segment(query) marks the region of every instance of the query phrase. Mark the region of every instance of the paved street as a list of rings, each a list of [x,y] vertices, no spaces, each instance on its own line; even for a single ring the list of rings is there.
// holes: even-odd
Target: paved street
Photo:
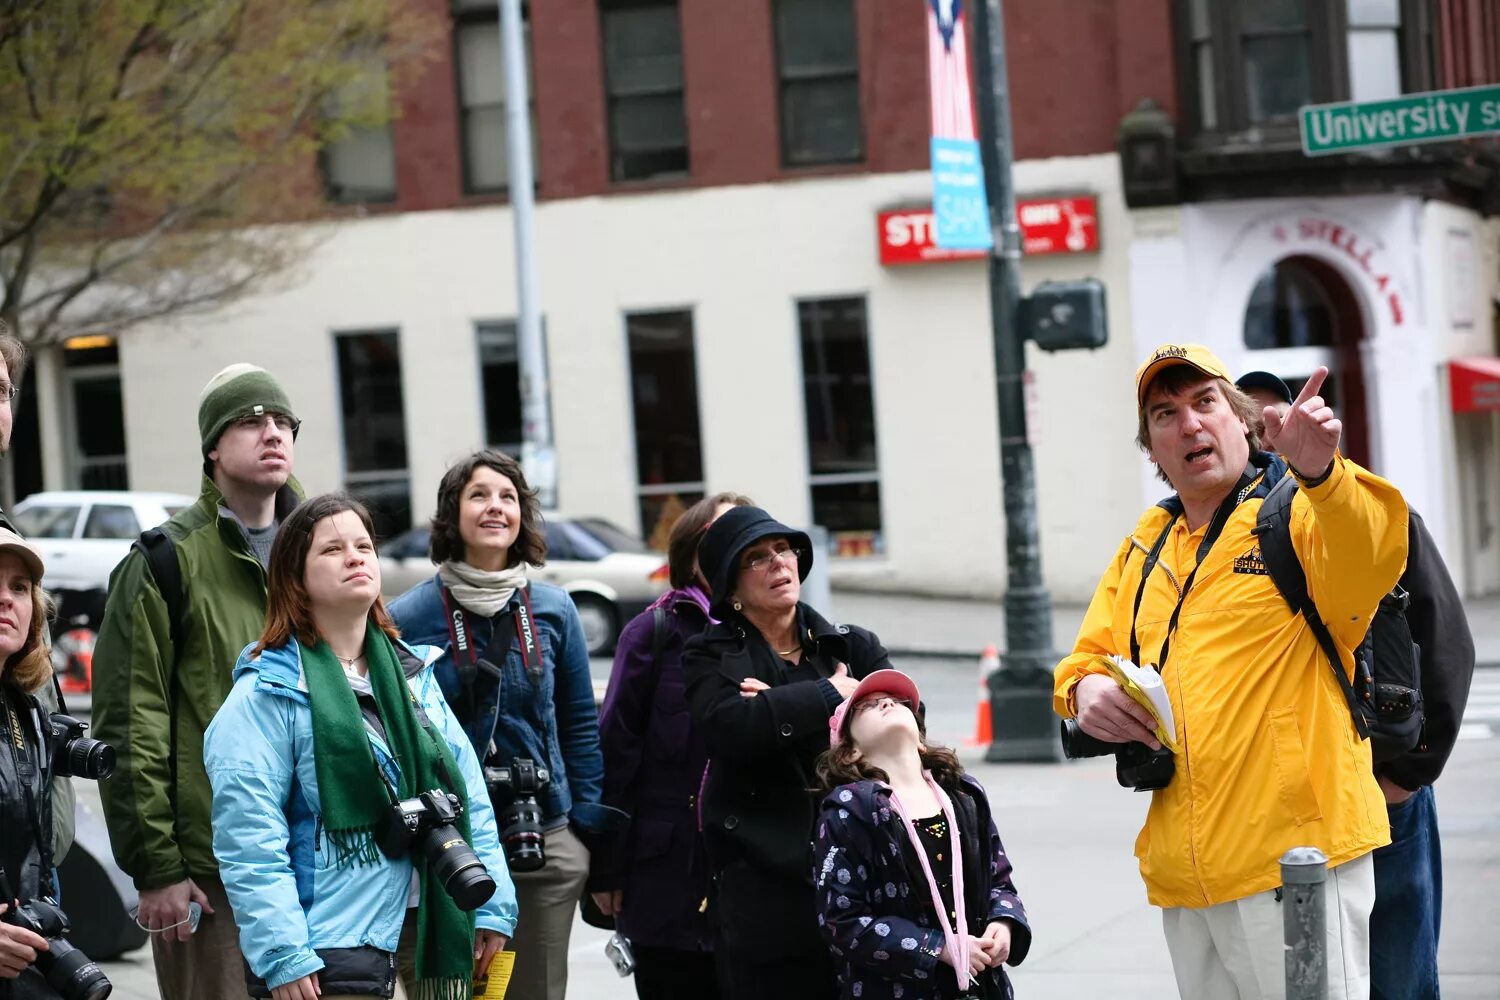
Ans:
[[[967,659],[914,658],[902,665],[916,677],[927,701],[932,734],[959,746],[967,763],[996,800],[1006,844],[1017,864],[1017,881],[1033,917],[1037,938],[1030,958],[1014,975],[1020,997],[1132,1000],[1159,1000],[1176,995],[1157,913],[1146,904],[1130,850],[1147,802],[1116,786],[1109,760],[1049,765],[988,765],[978,749],[963,746],[975,722],[976,665]],[[1445,854],[1445,920],[1441,960],[1446,1000],[1493,1000],[1500,992],[1500,952],[1493,947],[1492,929],[1500,924],[1500,801],[1494,776],[1500,769],[1500,670],[1483,670],[1476,679],[1469,722],[1438,791]],[[583,998],[630,997],[634,990],[618,978],[602,952],[607,935],[578,922],[573,940],[571,996]],[[106,966],[120,1000],[158,1000],[146,949]],[[595,661],[596,678],[607,677],[608,662]]]

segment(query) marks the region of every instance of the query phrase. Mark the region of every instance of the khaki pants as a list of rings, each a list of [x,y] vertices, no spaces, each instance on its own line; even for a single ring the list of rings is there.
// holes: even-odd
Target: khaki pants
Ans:
[[[1183,1000],[1285,1000],[1285,968],[1283,903],[1276,901],[1274,890],[1200,909],[1164,908],[1163,921],[1179,992]],[[1369,1000],[1369,923],[1375,895],[1373,854],[1369,854],[1329,870],[1325,891],[1328,1000]]]
[[[150,935],[159,991],[163,1000],[200,1000],[211,997],[217,1000],[250,1000],[246,984],[246,969],[239,945],[238,930],[221,880],[215,875],[195,875],[191,878],[207,897],[215,913],[203,912],[198,928],[186,941],[163,941],[160,934]]]
[[[511,872],[517,893],[519,916],[515,935],[508,947],[517,955],[506,1000],[564,1000],[567,984],[569,941],[575,914],[588,872],[589,852],[567,827],[545,834],[546,863],[539,871],[525,873]]]

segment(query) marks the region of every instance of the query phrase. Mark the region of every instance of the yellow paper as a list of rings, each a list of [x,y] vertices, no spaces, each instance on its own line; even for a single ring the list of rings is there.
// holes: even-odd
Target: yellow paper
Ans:
[[[503,950],[495,954],[489,967],[487,975],[473,980],[473,1000],[503,1000],[512,974],[516,952]]]
[[[1105,658],[1110,675],[1131,698],[1147,710],[1157,723],[1154,732],[1159,742],[1175,752],[1180,749],[1175,739],[1175,722],[1169,696],[1159,674],[1154,668],[1138,666],[1118,655]]]

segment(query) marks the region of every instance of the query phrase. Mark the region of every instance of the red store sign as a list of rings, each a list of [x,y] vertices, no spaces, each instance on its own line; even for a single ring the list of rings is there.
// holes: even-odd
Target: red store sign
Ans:
[[[1061,254],[1098,251],[1100,245],[1097,220],[1097,197],[1089,196],[1022,200],[1016,205],[1024,253],[1031,255]],[[941,249],[935,245],[933,213],[927,209],[881,211],[877,218],[880,260],[883,265],[900,265],[987,257],[987,251]]]

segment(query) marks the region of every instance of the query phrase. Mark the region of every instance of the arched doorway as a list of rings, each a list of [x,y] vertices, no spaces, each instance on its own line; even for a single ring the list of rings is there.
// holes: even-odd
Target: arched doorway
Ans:
[[[1343,422],[1342,454],[1369,469],[1372,461],[1367,394],[1360,346],[1366,335],[1363,314],[1354,289],[1334,267],[1312,256],[1296,255],[1280,259],[1258,277],[1246,307],[1242,334],[1247,351],[1267,353],[1250,355],[1248,364],[1281,375],[1295,395],[1315,368],[1325,364],[1331,371],[1322,393]]]

